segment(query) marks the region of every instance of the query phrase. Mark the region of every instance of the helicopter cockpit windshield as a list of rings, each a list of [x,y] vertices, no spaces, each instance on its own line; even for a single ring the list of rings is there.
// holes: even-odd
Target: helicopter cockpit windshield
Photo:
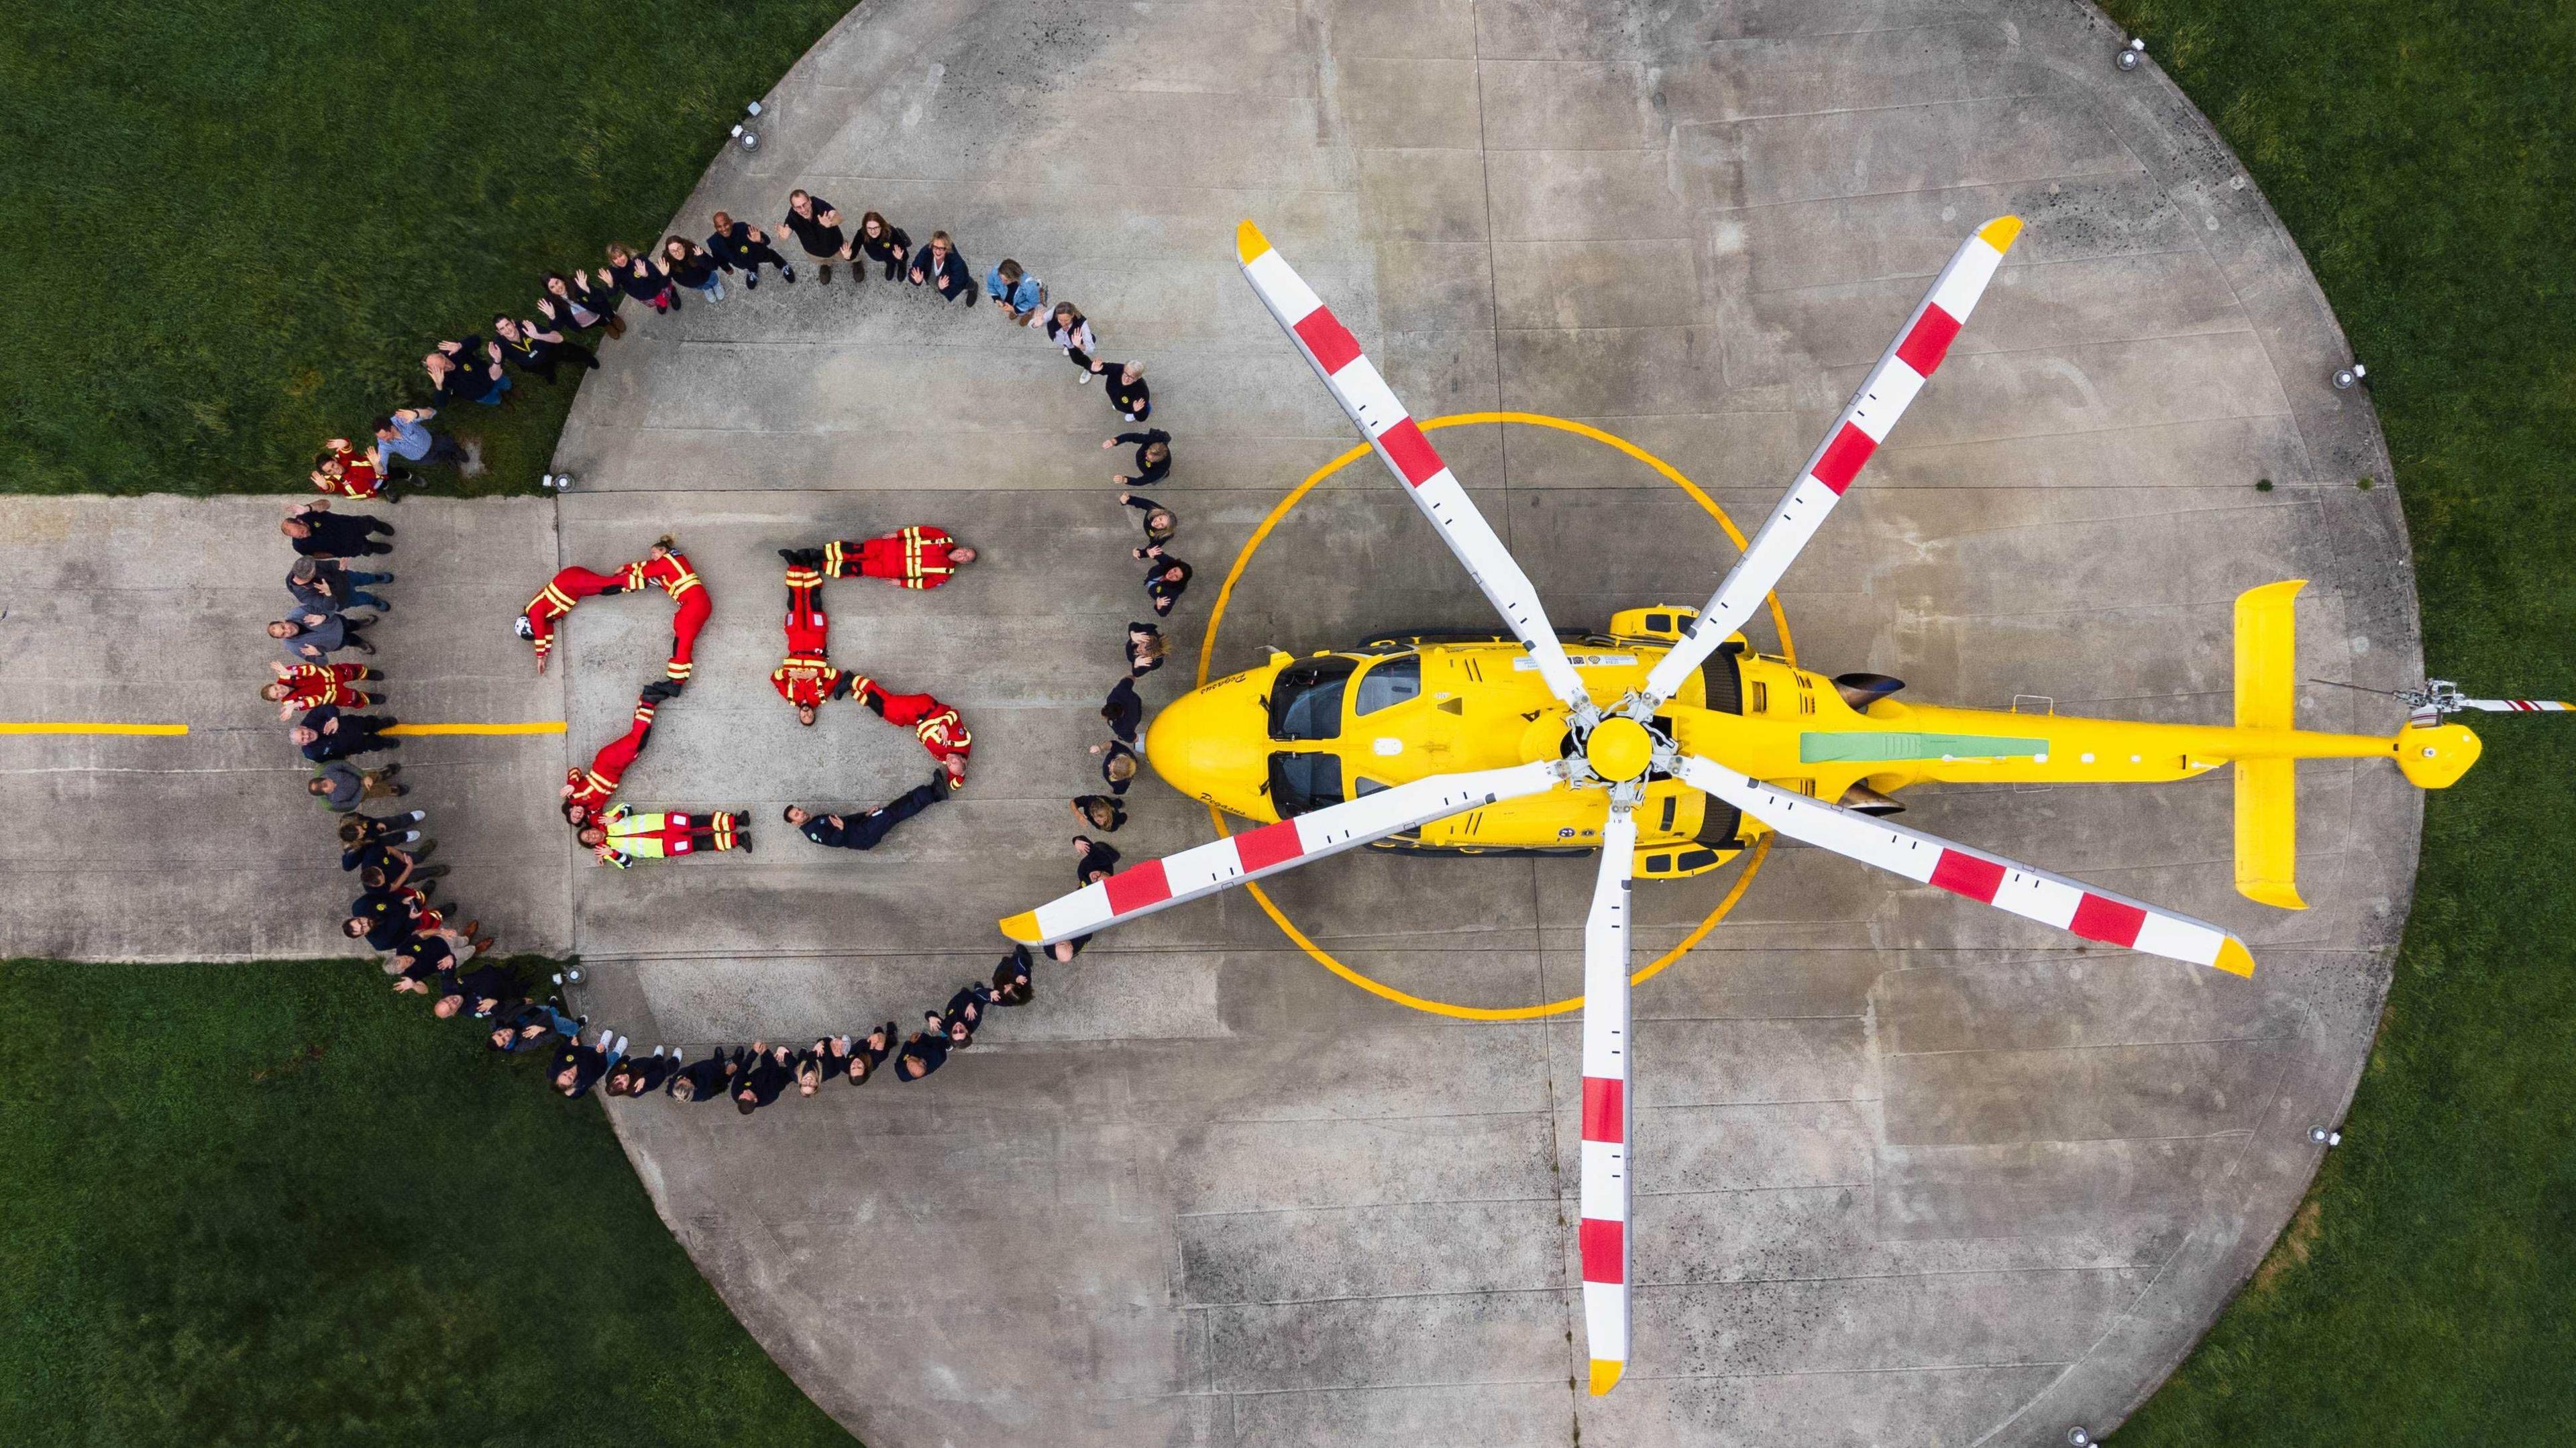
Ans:
[[[1346,800],[1340,758],[1331,752],[1294,753],[1285,751],[1272,753],[1269,759],[1270,802],[1282,820]]]
[[[1268,736],[1277,741],[1331,740],[1340,736],[1345,688],[1359,661],[1329,655],[1302,660],[1281,669],[1275,680],[1270,699]]]

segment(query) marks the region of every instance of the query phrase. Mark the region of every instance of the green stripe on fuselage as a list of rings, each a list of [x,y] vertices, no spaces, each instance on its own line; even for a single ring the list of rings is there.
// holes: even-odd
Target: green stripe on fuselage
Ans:
[[[1930,733],[1859,731],[1840,732],[1812,731],[1800,735],[1800,758],[1804,763],[1921,761],[1948,758],[2034,757],[2047,751],[2046,739]]]

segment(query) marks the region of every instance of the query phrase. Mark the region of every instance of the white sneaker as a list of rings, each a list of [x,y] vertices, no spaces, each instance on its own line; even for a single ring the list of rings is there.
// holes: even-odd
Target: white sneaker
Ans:
[[[1079,374],[1079,385],[1088,385],[1093,379],[1094,375],[1087,370]]]

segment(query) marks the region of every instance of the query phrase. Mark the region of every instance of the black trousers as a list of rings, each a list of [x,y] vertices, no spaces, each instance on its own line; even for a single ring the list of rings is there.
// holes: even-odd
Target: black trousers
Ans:
[[[923,784],[876,810],[862,815],[845,817],[846,825],[840,847],[861,850],[873,848],[898,825],[935,803],[943,791],[943,786]]]
[[[522,364],[521,370],[537,375],[550,385],[557,383],[559,368],[567,362],[577,363],[582,370],[595,370],[600,365],[596,354],[589,348],[568,340],[555,346],[554,350],[541,361]]]
[[[389,460],[395,462],[410,461],[419,466],[433,466],[440,465],[461,466],[466,460],[466,455],[460,444],[451,436],[443,432],[431,431],[429,448],[421,459],[405,460],[389,453]]]
[[[749,275],[751,285],[757,285],[757,273],[761,265],[766,264],[775,267],[783,274],[791,270],[791,263],[773,247],[765,243],[750,245],[737,258],[721,261],[720,266],[728,274],[740,269]]]

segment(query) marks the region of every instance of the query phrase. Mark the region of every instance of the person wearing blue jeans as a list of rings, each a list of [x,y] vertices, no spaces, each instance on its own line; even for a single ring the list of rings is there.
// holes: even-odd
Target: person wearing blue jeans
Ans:
[[[348,607],[371,607],[381,611],[390,611],[392,605],[368,590],[366,586],[390,580],[391,574],[354,573],[347,576],[351,587],[348,597]]]
[[[321,612],[340,612],[353,607],[373,607],[381,611],[390,611],[390,605],[365,589],[377,584],[390,583],[395,578],[392,573],[370,573],[346,569],[338,561],[306,558],[297,561],[287,578],[287,586],[300,609]]]
[[[557,1051],[549,1066],[549,1078],[560,1093],[573,1100],[586,1096],[602,1076],[624,1058],[627,1038],[603,1027],[596,1034],[593,1045],[583,1047],[576,1037],[569,1037]]]
[[[582,1022],[565,1014],[550,1001],[525,1003],[496,1024],[489,1037],[492,1049],[507,1053],[539,1047],[552,1035],[569,1042],[578,1036]]]
[[[443,341],[422,360],[440,406],[471,400],[495,408],[503,404],[514,384],[503,372],[501,347],[476,335],[469,335],[461,341]]]
[[[661,264],[674,283],[696,290],[709,302],[720,302],[725,295],[718,258],[685,238],[671,235],[663,245]]]

